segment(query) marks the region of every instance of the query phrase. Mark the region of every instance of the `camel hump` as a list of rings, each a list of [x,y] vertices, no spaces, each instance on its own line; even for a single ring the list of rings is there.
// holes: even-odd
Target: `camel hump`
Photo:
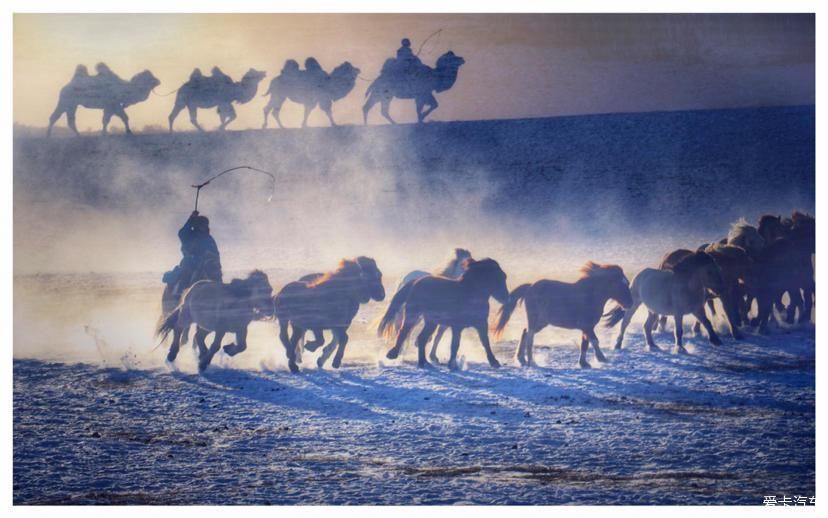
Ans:
[[[73,76],[73,78],[85,78],[89,77],[88,67],[87,69],[86,65],[80,64],[78,64],[75,69]]]
[[[197,68],[194,68],[190,75],[189,79],[191,80],[195,80],[199,79],[203,77],[203,75],[200,69],[201,68],[195,67]]]

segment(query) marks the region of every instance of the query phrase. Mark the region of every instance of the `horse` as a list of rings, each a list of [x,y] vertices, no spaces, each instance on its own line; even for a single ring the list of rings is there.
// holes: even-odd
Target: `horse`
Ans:
[[[707,288],[719,293],[723,288],[721,272],[712,257],[704,252],[693,252],[673,266],[673,271],[648,268],[644,269],[632,280],[631,292],[633,301],[629,309],[618,306],[606,314],[605,326],[612,327],[622,320],[621,330],[615,345],[616,350],[621,348],[625,331],[636,311],[642,303],[647,307],[649,314],[644,326],[646,340],[651,352],[661,350],[654,342],[652,336],[652,328],[659,314],[673,315],[675,322],[675,342],[678,352],[683,353],[687,352],[682,343],[683,328],[682,321],[684,314],[692,314],[705,326],[711,344],[722,345],[704,311]]]
[[[119,117],[124,124],[126,133],[131,134],[128,116],[125,111],[127,107],[145,101],[151,92],[161,82],[147,69],[133,76],[128,82],[113,74],[105,64],[98,64],[98,75],[90,76],[85,66],[79,65],[71,81],[61,89],[57,106],[49,118],[47,136],[51,135],[52,128],[65,112],[68,125],[75,135],[79,135],[76,125],[76,113],[78,106],[103,110],[102,133],[106,135],[109,122],[113,116]]]
[[[430,275],[410,282],[394,295],[378,327],[378,336],[389,336],[392,332],[392,324],[399,312],[403,311],[403,322],[397,334],[395,346],[385,355],[390,359],[397,358],[407,337],[421,317],[424,321],[424,326],[416,340],[418,351],[418,367],[428,367],[432,365],[426,360],[425,346],[439,324],[452,328],[451,356],[448,365],[451,370],[457,370],[457,357],[462,330],[468,327],[475,328],[485,351],[490,366],[495,368],[500,366],[492,351],[488,336],[487,322],[489,310],[488,298],[492,297],[503,305],[509,301],[509,293],[506,283],[506,275],[495,260],[487,258],[479,261],[467,258],[464,262],[464,271],[458,280]]]
[[[332,103],[347,96],[353,89],[360,70],[347,61],[337,67],[321,81],[306,71],[300,71],[297,64],[295,69],[286,65],[281,74],[272,80],[268,89],[264,96],[270,95],[270,99],[264,109],[264,120],[262,128],[267,128],[269,115],[272,114],[280,128],[283,127],[279,115],[283,103],[288,99],[304,106],[303,128],[307,126],[307,120],[311,112],[316,106],[320,107],[327,116],[332,126],[336,126],[332,114]],[[290,59],[288,63],[297,63]]]
[[[517,359],[521,366],[535,366],[533,358],[534,335],[539,332],[548,325],[570,329],[576,329],[582,332],[581,349],[579,363],[582,368],[592,367],[586,359],[586,354],[591,341],[596,359],[600,362],[607,361],[599,346],[599,341],[594,331],[594,327],[601,319],[606,302],[611,299],[617,302],[623,308],[628,308],[633,303],[628,280],[625,276],[621,267],[614,265],[602,265],[589,261],[580,270],[580,277],[574,284],[551,280],[541,280],[531,284],[523,284],[511,292],[508,302],[501,307],[498,314],[498,321],[495,328],[496,336],[501,334],[518,303],[524,299],[527,318],[527,327],[523,330],[516,354]]]
[[[456,81],[459,69],[466,61],[462,58],[449,51],[438,58],[435,69],[421,63],[413,70],[405,71],[395,65],[396,61],[392,58],[386,61],[379,77],[370,84],[366,92],[366,101],[363,107],[364,124],[367,124],[367,116],[372,107],[379,102],[381,106],[381,115],[391,123],[395,124],[389,113],[390,104],[393,98],[408,99],[414,99],[416,108],[418,122],[422,123],[426,117],[438,107],[438,103],[432,92],[442,92],[451,88]]]
[[[760,233],[757,228],[751,225],[743,218],[733,223],[732,223],[726,239],[726,244],[740,247],[746,251],[749,255],[754,256],[765,246],[766,242],[764,238]]]
[[[472,257],[468,250],[461,248],[455,248],[450,259],[443,267],[435,269],[431,274],[427,272],[419,270],[412,271],[405,275],[398,283],[395,289],[395,293],[400,291],[404,285],[417,279],[431,275],[439,276],[456,279],[460,277],[464,271],[463,262]],[[429,360],[434,363],[440,363],[436,353],[438,345],[448,327],[441,325],[436,330],[429,355]],[[398,313],[394,323],[396,330],[400,329],[402,322],[402,314]]]
[[[200,132],[204,131],[197,121],[197,112],[199,108],[211,108],[216,107],[220,118],[219,130],[224,130],[228,124],[236,118],[236,113],[232,103],[246,104],[255,96],[259,84],[264,78],[267,73],[250,68],[244,75],[240,82],[234,82],[220,71],[214,69],[213,75],[204,77],[198,69],[194,70],[189,79],[177,91],[174,107],[168,117],[169,130],[172,134],[174,121],[184,108],[188,109],[190,120],[194,127]]]
[[[721,300],[730,329],[731,335],[736,341],[744,338],[739,329],[742,322],[740,307],[740,303],[743,299],[746,290],[751,290],[756,283],[753,259],[740,247],[718,243],[714,243],[704,246],[700,251],[704,252],[711,256],[721,272],[723,285],[723,290],[718,293],[707,292],[707,307],[714,316],[716,312],[713,301],[716,297]],[[665,270],[671,270],[681,260],[693,254],[691,250],[679,249],[665,255],[658,269]],[[667,316],[662,314],[660,318],[661,328],[665,328]],[[693,328],[697,334],[700,330],[700,322],[696,321]]]
[[[273,297],[274,313],[280,325],[279,337],[285,349],[291,372],[298,373],[297,356],[297,344],[307,330],[319,331],[319,338],[324,328],[333,331],[333,337],[316,363],[321,368],[338,345],[332,365],[335,369],[340,367],[349,337],[347,331],[361,304],[374,300],[381,301],[385,298],[381,272],[373,258],[361,256],[354,259],[342,259],[336,270],[320,276],[309,282],[296,281],[288,284]],[[288,325],[293,326],[293,336],[289,335]]]
[[[207,280],[198,281],[185,291],[178,307],[167,316],[158,328],[156,334],[163,341],[171,331],[174,335],[167,358],[168,362],[173,363],[178,355],[182,334],[194,323],[198,326],[193,345],[198,347],[199,355],[198,367],[200,372],[205,370],[220,347],[224,334],[231,332],[235,334],[236,343],[224,346],[224,350],[228,355],[233,356],[245,350],[248,325],[255,320],[271,316],[273,311],[272,298],[272,288],[266,274],[259,270],[254,270],[244,279],[234,279],[229,283],[223,283]],[[212,331],[216,333],[209,349],[205,346],[205,338]]]
[[[810,322],[815,288],[812,256],[815,252],[815,222],[813,217],[795,212],[789,234],[785,237],[775,240],[763,249],[756,258],[758,283],[756,294],[758,309],[758,316],[752,323],[759,326],[759,332],[763,334],[768,332],[768,323],[771,316],[773,304],[781,298],[786,291],[791,299],[787,309],[786,322],[795,323],[797,307],[800,311],[799,323]]]

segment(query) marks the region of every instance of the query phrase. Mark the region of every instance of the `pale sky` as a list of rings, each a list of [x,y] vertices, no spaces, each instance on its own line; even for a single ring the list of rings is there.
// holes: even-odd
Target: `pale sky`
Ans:
[[[148,68],[162,81],[156,92],[164,94],[177,89],[197,66],[207,73],[216,64],[237,81],[250,66],[269,72],[254,100],[237,108],[239,117],[229,129],[260,128],[265,99],[260,96],[286,59],[315,56],[327,71],[347,59],[362,70],[363,78],[375,78],[386,58],[394,55],[402,37],[411,37],[415,50],[434,30],[443,30],[425,46],[420,56],[430,66],[442,52],[452,50],[467,60],[453,89],[437,95],[441,107],[431,116],[436,120],[514,118],[596,113],[809,104],[815,103],[815,28],[813,15],[430,15],[415,14],[367,15],[244,15],[14,15],[14,122],[44,128],[56,103],[60,88],[70,79],[77,63],[90,67],[102,60],[125,79]],[[128,110],[134,130],[149,126],[164,126],[175,96],[153,96]],[[361,108],[368,83],[358,80],[353,92],[333,106],[338,123],[361,123]],[[78,113],[78,129],[100,129],[101,111],[81,108]],[[391,113],[402,123],[414,120],[413,100],[394,100]],[[283,110],[283,122],[294,127],[301,121],[301,107],[288,102]],[[210,129],[218,123],[215,110],[202,110],[198,118]],[[310,125],[328,125],[323,113],[314,112]],[[184,112],[178,118],[176,129],[192,129]],[[369,121],[380,124],[379,106]]]

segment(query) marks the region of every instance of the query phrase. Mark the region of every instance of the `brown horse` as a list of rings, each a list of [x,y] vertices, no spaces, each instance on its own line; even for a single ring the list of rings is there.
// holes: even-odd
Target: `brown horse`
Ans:
[[[321,368],[338,344],[338,348],[332,364],[333,368],[339,368],[349,339],[347,330],[361,305],[371,300],[382,301],[385,297],[385,292],[382,282],[382,274],[373,258],[361,256],[351,260],[343,259],[336,270],[325,274],[309,282],[293,282],[288,284],[273,298],[275,315],[280,325],[280,339],[285,348],[291,372],[298,372],[296,347],[306,330],[312,330],[320,336],[323,329],[330,329],[333,333],[333,339],[325,348],[317,363]],[[288,328],[290,324],[293,328],[293,335],[289,337]]]
[[[225,346],[224,351],[232,356],[246,349],[247,328],[251,321],[271,316],[272,310],[272,290],[266,273],[254,269],[245,280],[235,279],[228,284],[206,280],[198,281],[185,291],[182,296],[180,305],[167,316],[158,328],[157,334],[163,340],[171,331],[175,334],[166,360],[172,362],[176,359],[181,343],[187,341],[185,332],[194,322],[198,328],[194,341],[199,351],[199,371],[203,371],[210,363],[213,356],[218,352],[224,334],[231,332],[235,334],[237,343]],[[205,339],[212,330],[216,333],[210,348],[206,348]]]
[[[493,297],[502,304],[507,304],[509,297],[505,274],[496,261],[487,258],[479,261],[468,259],[464,262],[465,272],[457,279],[429,275],[415,280],[403,286],[394,296],[378,327],[379,335],[389,334],[398,312],[404,311],[403,323],[397,335],[395,346],[386,354],[389,359],[396,359],[408,335],[422,317],[425,325],[416,340],[418,351],[418,366],[425,367],[432,365],[426,360],[426,345],[438,325],[445,325],[452,329],[451,351],[449,369],[457,370],[457,357],[462,330],[468,327],[475,328],[486,352],[489,363],[493,368],[500,366],[491,349],[488,334],[489,297]]]
[[[652,339],[652,328],[659,314],[673,315],[675,322],[675,343],[680,353],[686,353],[682,342],[683,328],[682,319],[685,314],[693,314],[706,328],[711,344],[722,345],[704,311],[707,288],[717,293],[722,291],[723,285],[720,269],[709,255],[703,252],[695,252],[676,263],[671,271],[648,268],[643,270],[634,278],[631,288],[633,302],[628,311],[618,306],[608,313],[607,327],[611,327],[623,320],[620,333],[616,343],[616,349],[621,349],[625,331],[636,311],[642,303],[647,307],[649,314],[644,326],[646,341],[651,351],[660,351]]]
[[[627,309],[632,303],[629,282],[618,265],[601,265],[590,261],[580,269],[581,277],[574,284],[550,280],[541,280],[533,284],[523,284],[510,293],[509,302],[501,307],[495,331],[499,336],[520,300],[524,299],[527,318],[527,328],[523,330],[519,346],[515,354],[521,366],[534,365],[533,356],[534,335],[548,325],[570,329],[579,329],[582,333],[581,349],[579,363],[582,368],[590,368],[586,358],[587,350],[591,341],[596,359],[601,362],[607,361],[599,346],[599,341],[594,331],[595,326],[601,318],[606,302],[611,299]]]
[[[739,340],[744,339],[738,328],[742,322],[740,307],[740,302],[743,298],[746,290],[751,290],[756,283],[753,261],[746,251],[740,247],[718,243],[705,246],[703,251],[712,257],[721,272],[723,285],[723,290],[718,293],[707,291],[707,307],[714,316],[716,312],[713,301],[716,297],[721,300],[733,338]],[[693,254],[690,250],[679,249],[663,257],[660,270],[671,270],[681,260]],[[694,325],[694,332],[699,333],[701,324],[698,320]],[[661,315],[662,330],[666,321],[666,315]]]

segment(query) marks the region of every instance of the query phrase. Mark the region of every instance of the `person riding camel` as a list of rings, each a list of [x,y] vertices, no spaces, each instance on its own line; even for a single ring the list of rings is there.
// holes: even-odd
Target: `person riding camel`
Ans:
[[[411,48],[411,41],[407,38],[403,38],[401,41],[401,46],[397,51],[396,55],[397,59],[398,70],[405,75],[407,75],[416,70],[422,63],[420,59],[414,54]]]
[[[173,287],[173,293],[178,295],[198,281],[205,280],[222,281],[222,275],[219,250],[215,241],[210,234],[208,218],[194,211],[179,231],[178,236],[181,243],[182,260],[175,268],[164,275],[163,281]]]

